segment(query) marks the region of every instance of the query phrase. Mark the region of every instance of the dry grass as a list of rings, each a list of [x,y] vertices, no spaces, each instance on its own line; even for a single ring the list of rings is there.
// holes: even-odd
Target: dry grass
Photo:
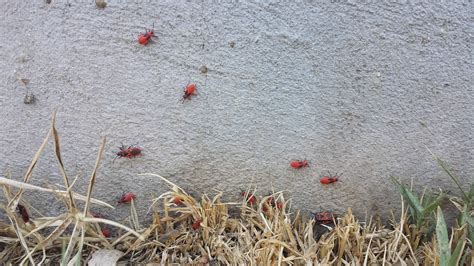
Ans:
[[[61,157],[59,137],[55,128],[55,114],[51,129],[34,158],[22,182],[0,176],[0,183],[3,187],[5,201],[1,206],[11,223],[0,223],[0,240],[2,247],[0,254],[0,263],[4,265],[13,264],[57,264],[72,265],[85,264],[96,250],[115,249],[124,253],[120,260],[135,263],[171,263],[205,265],[210,264],[253,265],[325,264],[344,265],[435,265],[440,263],[436,238],[423,243],[421,233],[408,220],[408,211],[402,200],[402,215],[387,227],[371,221],[360,223],[352,214],[351,210],[328,225],[317,224],[314,220],[290,209],[291,203],[281,191],[265,196],[256,196],[254,190],[248,190],[245,195],[255,195],[254,201],[245,196],[239,203],[224,203],[220,192],[211,199],[206,194],[197,200],[177,185],[156,174],[148,174],[162,179],[169,187],[169,191],[154,199],[150,211],[153,215],[153,222],[146,227],[140,225],[133,199],[130,205],[130,225],[126,226],[110,220],[93,217],[89,211],[91,204],[97,204],[111,208],[107,203],[91,198],[93,188],[105,144],[105,138],[103,138],[91,176],[87,194],[83,196],[73,191],[75,180],[71,180],[64,170]],[[56,155],[64,182],[65,189],[37,187],[28,183],[38,160],[51,137],[54,141]],[[44,217],[38,214],[26,224],[16,210],[18,202],[31,211],[35,207],[21,198],[25,189],[49,192],[63,201],[67,211],[55,217]],[[108,239],[101,233],[103,224],[119,228],[117,235]],[[464,252],[467,264],[473,263],[472,243],[466,240]],[[461,241],[463,228],[456,228],[451,237],[451,242]],[[240,210],[240,216],[230,216],[229,209]],[[77,205],[85,206],[81,211]]]

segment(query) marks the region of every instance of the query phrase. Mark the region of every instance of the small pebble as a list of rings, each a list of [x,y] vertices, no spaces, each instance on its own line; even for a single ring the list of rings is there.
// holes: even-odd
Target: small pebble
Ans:
[[[21,78],[23,79],[19,79],[21,83],[25,86],[27,86],[29,83],[29,79],[27,79]]]
[[[24,103],[27,104],[33,104],[35,102],[35,98],[33,94],[31,93],[27,93],[24,98]]]
[[[199,70],[200,70],[201,73],[206,74],[208,72],[208,68],[204,65],[202,66],[201,66]]]
[[[104,0],[96,0],[95,3],[96,3],[96,7],[99,8],[103,9],[104,8],[107,6],[107,2]]]

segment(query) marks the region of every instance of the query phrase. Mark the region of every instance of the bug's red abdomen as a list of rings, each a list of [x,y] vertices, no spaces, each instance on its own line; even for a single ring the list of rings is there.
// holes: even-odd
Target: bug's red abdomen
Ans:
[[[110,237],[111,234],[109,229],[107,228],[103,228],[101,231],[102,235],[107,238]]]
[[[132,157],[136,156],[140,156],[141,154],[142,149],[137,147],[133,147],[129,149],[129,156]]]
[[[320,183],[323,184],[328,184],[336,182],[338,179],[339,178],[335,177],[324,176],[324,177],[320,179]]]
[[[19,204],[17,206],[17,211],[21,216],[24,222],[27,223],[29,222],[30,218],[28,213],[26,209],[23,205]]]
[[[295,169],[303,168],[304,167],[308,167],[309,165],[308,161],[306,160],[293,160],[292,162],[291,160],[290,166]]]
[[[244,191],[242,192],[241,193],[242,197],[244,197],[249,204],[252,205],[256,202],[256,197],[253,195],[248,195],[247,197],[247,193]]]
[[[129,192],[122,194],[122,195],[120,199],[119,199],[118,203],[127,203],[133,201],[131,200],[135,200],[136,196],[136,195],[130,192]]]
[[[276,207],[279,209],[283,209],[283,205],[284,206],[282,202],[277,202]]]
[[[183,203],[183,199],[182,199],[179,197],[175,197],[173,201],[175,204],[179,206],[180,205]]]
[[[315,219],[318,224],[328,224],[333,223],[336,217],[336,216],[334,213],[330,212],[317,212],[319,213],[314,213],[314,215]]]
[[[184,90],[184,94],[182,98],[182,102],[183,101],[187,99],[190,100],[192,94],[193,95],[194,95],[196,91],[196,84],[192,83],[186,86]]]
[[[200,226],[201,220],[202,219],[200,219],[196,220],[192,225],[192,228],[195,230],[199,229],[201,225]]]
[[[297,161],[291,161],[290,166],[293,168],[297,169],[301,167],[299,162]]]
[[[149,41],[150,37],[149,38],[147,34],[141,34],[140,36],[139,34],[138,40],[139,44],[143,45],[147,45]]]
[[[196,89],[196,85],[192,83],[192,84],[187,85],[185,91],[185,93],[191,95],[192,93],[193,95]]]
[[[252,195],[246,200],[252,205],[255,203],[256,199],[257,198],[253,195]]]

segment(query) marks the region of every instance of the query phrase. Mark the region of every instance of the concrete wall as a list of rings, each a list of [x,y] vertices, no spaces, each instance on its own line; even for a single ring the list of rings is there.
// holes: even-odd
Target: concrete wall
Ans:
[[[376,211],[384,213],[399,206],[399,196],[388,176],[395,175],[414,180],[416,187],[455,189],[450,181],[439,169],[426,148],[447,160],[464,183],[473,180],[474,164],[473,118],[474,114],[472,51],[473,36],[472,1],[299,1],[295,4],[288,1],[110,1],[105,9],[97,9],[93,1],[3,1],[0,5],[0,117],[1,173],[11,172],[16,180],[21,178],[48,130],[53,109],[58,108],[58,128],[62,138],[64,163],[70,176],[79,175],[76,187],[84,192],[98,149],[100,136],[108,135],[106,155],[101,167],[94,196],[115,204],[122,191],[133,191],[139,195],[140,212],[144,215],[151,197],[165,191],[165,185],[157,179],[136,175],[146,171],[161,174],[193,193],[224,191],[229,199],[238,200],[240,190],[253,183],[265,193],[273,186],[275,190],[287,190],[296,206],[307,211],[330,209],[340,211],[352,206],[358,214]],[[48,185],[62,182],[52,150],[47,148],[31,181],[36,184]],[[144,156],[135,160],[117,160],[113,165],[114,152],[121,143],[130,144],[139,143],[144,149]],[[37,193],[27,193],[26,198],[42,203],[43,210],[55,211],[61,204],[51,197]],[[146,47],[137,44],[136,37],[153,23],[158,40]],[[320,186],[318,177],[327,171],[344,173],[342,181],[330,186]],[[179,102],[183,87],[189,82],[197,83],[199,95],[184,103]],[[311,161],[311,168],[295,171],[288,166],[292,158],[305,158]],[[128,207],[107,213],[119,220],[127,215]],[[22,102],[27,90],[36,96],[36,103],[27,105]],[[20,84],[19,78],[30,79],[28,86]],[[209,72],[201,74],[200,67],[207,66]]]

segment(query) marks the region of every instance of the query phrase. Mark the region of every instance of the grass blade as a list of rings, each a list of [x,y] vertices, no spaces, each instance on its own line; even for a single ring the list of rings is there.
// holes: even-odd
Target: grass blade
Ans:
[[[424,216],[425,216],[431,213],[432,212],[441,204],[445,197],[445,196],[443,193],[441,194],[427,206],[424,208],[422,212]]]
[[[470,191],[468,196],[469,198],[469,202],[470,204],[474,204],[474,182],[472,185],[471,183]]]
[[[45,188],[34,185],[29,184],[3,177],[0,176],[0,183],[1,185],[5,185],[22,189],[34,190],[39,191],[50,192],[58,194],[62,196],[67,196],[67,191],[61,191],[53,189]],[[114,209],[114,207],[109,204],[99,200],[91,198],[91,203],[92,203],[110,208]],[[75,199],[80,200],[85,202],[87,200],[86,196],[81,195],[74,192],[72,194]]]
[[[443,266],[447,266],[450,260],[450,252],[449,241],[446,223],[444,217],[443,213],[440,207],[438,207],[437,210],[437,215],[436,234],[437,238],[438,250],[440,257],[440,265]]]
[[[75,247],[78,240],[79,239],[77,239],[81,229],[82,229],[82,222],[76,219],[75,223],[74,228],[70,237],[69,240],[66,251],[63,253],[61,265],[67,265],[68,260],[69,262],[69,257],[70,257]]]
[[[417,221],[417,225],[420,218],[421,219],[423,212],[423,208],[417,196],[409,190],[395,178],[391,177],[398,187],[402,195],[407,201],[411,208],[415,211],[416,217],[414,217]]]
[[[138,216],[134,201],[133,198],[130,203],[130,210],[131,216],[130,216],[134,231],[135,230],[137,230],[137,231],[141,229],[138,219]]]
[[[462,252],[464,249],[466,242],[466,234],[464,233],[460,239],[459,239],[455,249],[453,252],[449,261],[449,265],[452,266],[461,265],[459,264],[458,264],[462,256]]]
[[[445,162],[441,159],[440,158],[435,156],[436,159],[438,163],[441,167],[451,178],[455,183],[463,195],[463,199],[467,202],[469,202],[469,198],[464,191],[461,186],[459,182],[459,180],[452,172],[449,168],[446,162]]]
[[[417,215],[418,215],[422,214],[423,210],[423,209],[417,196],[409,190],[404,187],[403,188],[403,193],[402,193],[407,200],[411,207],[416,211]]]
[[[417,196],[415,195],[402,184],[395,178],[393,177],[391,177],[398,187],[403,197],[407,200],[411,207],[415,209],[417,212],[421,213],[423,208]]]
[[[84,209],[84,215],[86,215],[88,211],[90,203],[93,186],[95,183],[96,176],[97,174],[97,170],[99,166],[105,147],[106,142],[106,138],[105,135],[102,139],[98,154],[96,160],[95,165],[91,174],[91,175],[88,188],[86,201]]]
[[[65,184],[66,188],[70,188],[70,184],[65,170],[63,161],[62,160],[60,148],[60,140],[59,135],[55,127],[56,116],[54,115],[52,120],[52,124],[51,129],[53,134],[54,146],[55,154],[57,159],[59,163],[61,173],[64,179]],[[75,203],[70,189],[67,190],[69,206],[67,207],[70,209],[75,209]]]
[[[111,225],[116,227],[121,228],[131,233],[137,237],[142,240],[144,240],[143,236],[138,233],[132,229],[119,223],[110,220],[99,218],[91,218],[87,217],[82,219],[84,222],[93,223],[103,223]]]

